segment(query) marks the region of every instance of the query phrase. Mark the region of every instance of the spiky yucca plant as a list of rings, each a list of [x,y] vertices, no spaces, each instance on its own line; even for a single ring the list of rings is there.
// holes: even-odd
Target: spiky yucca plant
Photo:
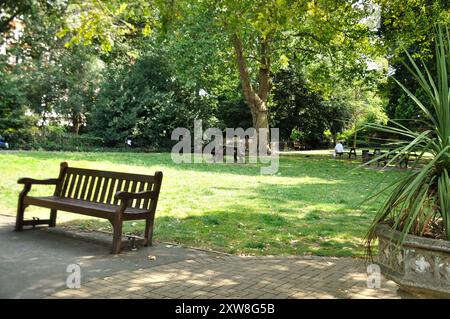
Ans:
[[[428,101],[420,100],[401,83],[396,80],[399,85],[407,94],[418,105],[425,115],[426,129],[421,132],[415,132],[394,121],[392,125],[386,126],[371,123],[369,127],[401,137],[396,148],[391,153],[396,154],[389,162],[398,161],[398,157],[413,151],[417,152],[418,156],[413,165],[413,169],[404,177],[394,182],[383,190],[389,195],[382,207],[378,211],[367,236],[367,245],[370,254],[371,244],[376,237],[375,230],[376,226],[381,223],[388,223],[392,228],[401,232],[399,245],[403,242],[407,234],[423,236],[431,230],[440,232],[442,239],[450,240],[450,93],[449,82],[450,60],[450,40],[448,27],[436,26],[436,44],[435,49],[436,73],[432,74],[422,61],[420,67],[406,51],[411,66],[406,65],[426,94]],[[418,164],[424,154],[428,154],[424,165],[419,167]],[[430,153],[431,159],[427,160]]]

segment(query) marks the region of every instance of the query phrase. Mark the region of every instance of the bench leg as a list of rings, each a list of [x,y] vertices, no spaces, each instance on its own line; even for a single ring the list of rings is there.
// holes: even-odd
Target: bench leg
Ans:
[[[25,209],[25,205],[24,205],[22,200],[20,198],[19,200],[17,212],[16,219],[15,231],[22,231],[23,229],[24,215]]]
[[[51,209],[50,214],[50,218],[49,227],[54,227],[56,226],[57,210],[55,209]]]
[[[122,233],[122,227],[123,221],[121,220],[117,220],[112,223],[113,227],[113,238],[112,249],[111,253],[115,254],[119,254],[121,249]]]
[[[152,246],[153,227],[154,223],[154,217],[146,219],[146,223],[144,239],[144,246]]]
[[[399,162],[399,168],[402,169],[407,169],[408,167],[408,162],[404,160],[403,160]]]
[[[23,230],[24,220],[24,214],[26,206],[24,203],[24,199],[30,190],[31,188],[31,184],[26,184],[23,189],[20,193],[18,199],[18,205],[16,219],[15,231],[21,231]]]

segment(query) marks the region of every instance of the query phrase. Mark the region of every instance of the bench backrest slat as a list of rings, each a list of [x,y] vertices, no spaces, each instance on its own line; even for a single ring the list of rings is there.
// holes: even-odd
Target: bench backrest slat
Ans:
[[[108,191],[106,199],[106,203],[111,204],[115,189],[116,188],[117,180],[116,178],[112,178],[110,182]]]
[[[83,199],[84,200],[86,199],[87,191],[88,184],[91,177],[92,176],[85,176],[83,183],[83,185],[80,192],[81,192],[80,195],[79,199]]]
[[[142,205],[142,207],[149,208],[150,202],[150,200],[148,199],[144,199]],[[147,189],[153,190],[153,183],[148,183],[146,186]]]
[[[136,190],[138,182],[136,181],[131,181],[131,186],[129,191],[132,192],[136,192]],[[135,201],[133,200],[134,201],[130,201],[129,206],[131,207],[135,207],[134,204]]]
[[[73,197],[76,199],[80,199],[80,188],[82,184],[84,176],[85,175],[78,175],[77,181],[74,194]]]
[[[116,186],[116,189],[119,190],[123,189],[124,184],[124,180],[122,179],[118,179],[118,182]],[[118,200],[114,198],[113,203],[114,205],[118,205]]]
[[[147,183],[143,182],[141,182],[139,186],[138,192],[141,192],[145,190],[145,187]],[[140,199],[138,200],[136,200],[135,207],[142,208],[141,203],[143,202]]]
[[[74,188],[74,184],[76,177],[75,175],[71,173],[67,173],[67,177],[69,181],[68,182],[68,189],[66,195],[65,193],[65,197],[72,198],[73,188]]]
[[[108,187],[110,180],[110,178],[109,177],[105,177],[103,180],[102,186],[101,189],[100,196],[98,200],[98,202],[103,203],[105,202],[105,199],[106,191]]]
[[[102,184],[104,182],[104,178],[100,176],[96,176],[96,181],[95,188],[93,196],[90,200],[95,202],[98,199]]]
[[[93,176],[91,176],[89,184],[87,193],[85,199],[86,200],[90,201],[92,197],[93,193],[94,187],[97,177]]]
[[[69,183],[69,181],[70,179],[68,174],[66,174],[62,177],[64,178],[62,185],[63,184],[60,195],[59,193],[54,195],[59,195],[63,197],[68,197],[66,196]]]
[[[59,196],[67,198],[79,199],[93,202],[119,205],[118,201],[113,197],[117,191],[125,191],[134,192],[152,190],[155,180],[155,176],[105,171],[86,169],[81,168],[67,167],[61,183],[61,188]],[[130,203],[130,207],[149,210],[152,202],[148,200],[134,200]]]

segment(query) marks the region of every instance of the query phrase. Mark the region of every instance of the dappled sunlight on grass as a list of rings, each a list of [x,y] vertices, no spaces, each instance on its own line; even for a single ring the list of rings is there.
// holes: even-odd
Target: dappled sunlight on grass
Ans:
[[[164,176],[155,225],[155,239],[214,249],[238,254],[259,255],[279,254],[286,255],[298,255],[309,254],[347,256],[359,256],[364,252],[360,244],[380,200],[364,203],[366,196],[405,173],[398,171],[387,172],[370,169],[355,169],[360,161],[334,160],[328,156],[281,156],[279,173],[270,176],[260,175],[260,164],[173,164],[170,154],[124,153],[1,152],[0,157],[0,169],[3,178],[0,184],[0,213],[15,214],[18,194],[22,188],[15,183],[19,177],[49,178],[57,176],[60,161],[68,161],[71,166],[147,174],[152,174],[157,170],[163,171]],[[74,214],[60,213],[57,221],[69,221],[72,228],[111,230],[109,222]],[[142,221],[125,223],[125,232],[141,234],[144,227]],[[31,193],[35,195],[50,195],[53,191],[51,186],[36,186]],[[46,210],[30,207],[26,215],[45,218],[49,215]]]

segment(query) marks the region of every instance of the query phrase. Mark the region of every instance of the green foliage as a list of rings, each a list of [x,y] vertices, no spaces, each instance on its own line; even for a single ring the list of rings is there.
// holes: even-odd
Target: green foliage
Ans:
[[[299,140],[304,144],[317,147],[327,143],[324,134],[325,130],[330,130],[333,136],[342,131],[348,123],[350,116],[349,105],[343,101],[338,99],[334,99],[324,100],[320,93],[311,91],[306,85],[303,73],[297,70],[293,67],[282,70],[274,76],[274,85],[272,101],[273,105],[271,109],[272,126],[280,128],[280,138],[286,140],[290,138],[295,140]],[[292,135],[294,132],[295,138]]]
[[[94,136],[90,136],[86,134],[82,135],[67,133],[59,131],[50,131],[43,134],[35,134],[32,142],[27,144],[26,147],[32,149],[54,151],[86,151],[98,149],[102,149],[104,144],[102,139]]]
[[[11,84],[2,91],[16,97],[16,112],[30,111],[39,117],[30,119],[28,126],[36,125],[39,119],[42,124],[52,124],[53,119],[57,124],[70,126],[71,130],[77,133],[82,125],[85,117],[94,101],[100,80],[99,76],[101,64],[95,56],[92,48],[77,46],[70,49],[65,48],[66,39],[59,39],[54,36],[63,23],[66,11],[65,2],[57,1],[19,1],[15,8],[14,24],[9,33],[4,33],[6,41],[5,53],[1,55],[2,63],[1,72],[6,81],[2,85]],[[21,116],[10,114],[8,120],[20,121]],[[26,14],[20,4],[26,2],[27,9]],[[6,109],[6,102],[1,105]],[[18,94],[12,91],[16,90]]]
[[[398,85],[391,76],[385,86],[381,88],[381,93],[385,92],[386,96],[389,100],[389,101],[385,107],[386,112],[389,118],[399,121],[410,128],[416,130],[421,130],[424,128],[422,119],[425,115],[420,108],[408,95],[404,90],[398,90]],[[428,105],[427,108],[431,108],[430,102],[426,95],[426,93],[417,81],[414,76],[402,62],[393,63],[393,67],[395,70],[395,78],[399,81],[420,100],[424,103]],[[430,57],[430,59],[423,60],[430,72],[436,72],[434,59]],[[400,58],[407,59],[406,53],[403,53]],[[411,54],[415,52],[411,49],[407,51]]]
[[[433,48],[434,36],[433,27],[435,23],[440,23],[447,26],[450,21],[450,3],[446,0],[416,0],[412,1],[396,0],[374,0],[380,6],[381,24],[379,32],[382,37],[385,48],[387,52],[396,63],[403,55],[404,49],[414,48],[413,57],[427,59],[433,56]]]
[[[416,130],[422,128],[423,124],[421,121],[424,114],[423,113],[414,101],[411,100],[407,94],[399,94],[397,99],[393,98],[390,99],[390,103],[386,107],[386,112],[389,118],[397,121],[401,121],[408,125],[411,128],[415,128]],[[415,90],[411,90],[411,88],[407,88],[417,97],[425,103],[427,103],[426,98],[426,94],[420,87]],[[394,90],[390,91],[394,93]]]
[[[7,32],[11,31],[11,22],[16,18],[24,15],[30,12],[32,8],[32,4],[30,0],[2,0],[0,3],[0,34],[4,34]]]
[[[415,58],[422,58],[431,73],[435,73],[435,62],[433,58],[435,35],[433,28],[434,24],[439,21],[443,25],[448,25],[450,21],[450,2],[439,0],[417,0],[413,1],[391,0],[377,0],[376,2],[380,5],[382,18],[381,22],[380,34],[383,38],[385,47],[392,73],[396,72],[394,77],[398,80],[425,104],[429,104],[426,94],[404,64],[408,59],[405,49]],[[399,121],[413,130],[420,130],[424,129],[422,120],[425,115],[416,104],[403,90],[399,90],[398,86],[393,77],[389,77],[387,83],[383,83],[380,87],[380,93],[388,99],[385,109],[389,118]]]
[[[303,143],[304,136],[304,132],[301,131],[296,128],[293,128],[290,135],[290,139],[293,141],[302,141]]]
[[[436,73],[432,74],[423,62],[419,65],[407,52],[411,66],[407,65],[407,67],[426,94],[426,98],[430,103],[426,103],[413,93],[400,82],[397,83],[417,105],[425,115],[426,130],[416,132],[407,127],[395,122],[390,126],[371,125],[372,127],[384,132],[397,135],[397,157],[412,150],[420,153],[413,169],[409,174],[388,186],[384,191],[388,191],[385,203],[378,212],[368,235],[368,248],[375,238],[375,226],[380,223],[389,223],[393,228],[402,232],[399,242],[400,245],[408,233],[423,236],[428,236],[450,240],[450,182],[449,178],[450,164],[450,87],[449,83],[450,69],[450,37],[448,29],[438,26],[436,34],[435,59],[436,63]],[[431,154],[432,158],[422,167],[417,167],[417,161],[421,159],[425,153]]]
[[[88,135],[88,134],[79,135],[71,133],[67,133],[63,127],[58,125],[50,125],[45,126],[45,130],[39,129],[35,127],[28,127],[14,130],[10,129],[4,132],[4,136],[9,143],[12,149],[38,150],[55,151],[90,151],[103,149],[104,143],[102,139],[98,137]]]
[[[124,143],[126,137],[132,137],[136,146],[157,146],[169,139],[173,129],[180,127],[192,128],[194,119],[203,119],[205,125],[214,125],[216,121],[214,115],[215,101],[207,95],[200,95],[198,91],[194,91],[184,87],[174,78],[164,57],[160,55],[146,55],[138,60],[135,65],[128,67],[120,67],[111,71],[103,85],[100,95],[91,115],[89,130],[94,134],[104,139],[106,144],[111,146]]]
[[[235,67],[234,54],[228,38],[217,25],[217,8],[208,1],[190,1],[187,7],[187,1],[175,1],[178,5],[179,15],[178,19],[173,17],[170,23],[170,30],[165,29],[158,33],[154,46],[159,48],[164,47],[166,59],[176,77],[185,86],[197,90],[204,89],[210,94],[224,100],[225,96],[232,100],[242,98],[240,92],[239,79]]]
[[[225,93],[217,97],[217,114],[216,116],[219,121],[220,128],[235,128],[240,127],[245,128],[252,127],[252,118],[251,113],[245,102],[240,94],[236,94],[236,92],[240,92],[240,86],[234,90],[233,94],[227,94]]]
[[[103,66],[101,62],[92,55],[86,48],[80,47],[71,48],[70,50],[61,47],[52,49],[52,59],[49,61],[42,56],[29,63],[31,68],[24,80],[24,88],[27,100],[26,103],[31,110],[40,115],[42,121],[45,123],[52,114],[58,114],[57,122],[60,124],[68,123],[71,131],[78,133],[80,129],[85,123],[85,118],[95,101],[96,97],[101,81],[101,71]]]
[[[163,3],[166,1],[158,1],[135,0],[131,2],[126,0],[98,1],[94,0],[79,0],[75,1],[70,1],[67,10],[67,14],[69,18],[59,31],[57,36],[62,37],[71,34],[70,42],[67,42],[67,47],[80,44],[87,45],[95,44],[100,46],[103,51],[111,51],[113,46],[121,43],[121,38],[146,37],[151,34],[154,26],[160,25],[158,12],[162,17],[165,12],[160,10],[163,6],[158,6],[158,3]]]
[[[0,134],[13,131],[22,128],[31,123],[27,123],[27,118],[25,115],[25,110],[23,107],[24,98],[23,93],[20,89],[20,83],[17,75],[15,72],[11,72],[10,67],[4,62],[0,60],[0,130]]]

